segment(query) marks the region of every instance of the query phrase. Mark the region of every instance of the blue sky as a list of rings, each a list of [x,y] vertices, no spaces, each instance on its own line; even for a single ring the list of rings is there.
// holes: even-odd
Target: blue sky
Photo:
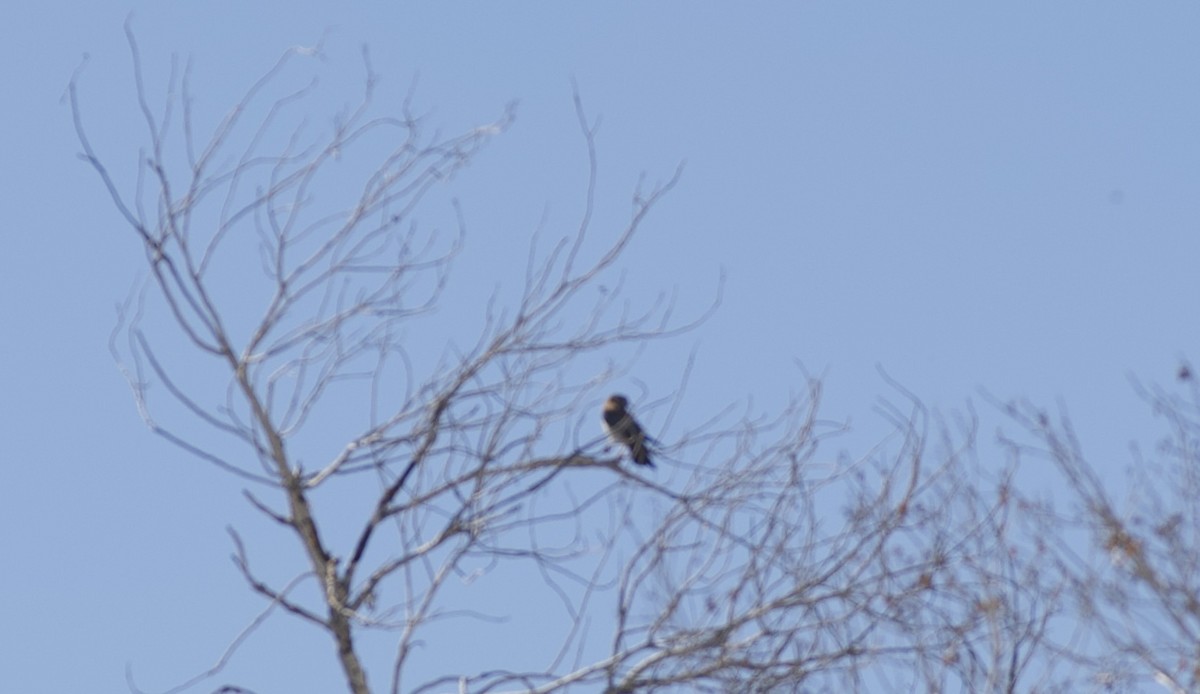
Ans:
[[[1200,6],[1190,3],[1016,2],[987,6],[956,3],[354,3],[74,3],[49,1],[10,7],[0,43],[0,71],[4,250],[0,255],[0,429],[4,438],[0,517],[9,644],[0,651],[0,681],[19,692],[124,692],[127,663],[146,690],[163,689],[207,666],[260,605],[231,565],[226,527],[262,528],[234,482],[147,433],[107,346],[116,311],[142,270],[140,249],[78,153],[62,94],[86,53],[79,94],[98,150],[128,176],[142,141],[122,23],[131,10],[151,89],[161,89],[171,54],[191,56],[198,113],[213,120],[288,47],[324,41],[326,59],[317,68],[337,101],[361,82],[360,47],[368,45],[384,103],[398,103],[415,80],[417,108],[449,133],[489,122],[516,100],[517,120],[453,185],[470,229],[455,281],[463,301],[519,279],[529,236],[543,218],[551,229],[568,227],[579,214],[587,164],[571,101],[573,80],[599,128],[598,229],[623,222],[638,176],[661,181],[684,161],[684,175],[622,262],[632,297],[677,292],[684,316],[702,310],[726,275],[720,311],[697,331],[645,351],[623,388],[659,395],[675,388],[688,354],[698,350],[688,396],[706,404],[748,398],[768,411],[804,385],[795,361],[824,377],[828,418],[850,418],[864,437],[876,429],[871,406],[886,389],[876,365],[943,412],[960,408],[980,390],[1068,408],[1088,450],[1119,480],[1130,440],[1152,443],[1159,433],[1129,382],[1169,382],[1181,359],[1197,356],[1200,241]],[[333,691],[337,681],[323,636],[280,616],[250,641],[226,677],[267,691]],[[295,548],[279,533],[281,557]],[[314,666],[286,672],[298,658]]]

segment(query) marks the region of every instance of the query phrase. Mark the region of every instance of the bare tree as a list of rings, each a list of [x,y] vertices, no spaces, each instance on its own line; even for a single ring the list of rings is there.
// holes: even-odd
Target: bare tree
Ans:
[[[281,90],[300,52],[288,51],[205,137],[197,133],[188,69],[173,70],[162,106],[153,107],[135,40],[129,35],[138,100],[148,139],[130,192],[102,161],[89,139],[73,80],[70,95],[81,149],[145,251],[152,296],[130,303],[123,317],[124,350],[113,345],[150,429],[246,484],[249,504],[297,538],[305,568],[285,581],[255,571],[252,548],[234,533],[235,562],[254,592],[329,636],[349,691],[755,691],[1025,691],[1054,688],[1053,672],[1036,659],[1058,605],[1053,583],[1038,570],[1042,557],[1012,526],[1016,501],[1008,468],[985,473],[974,460],[975,422],[942,423],[897,385],[903,406],[879,406],[896,433],[861,457],[825,452],[842,427],[819,420],[820,382],[798,371],[801,395],[774,417],[722,406],[658,444],[666,469],[658,478],[632,469],[579,426],[599,430],[598,407],[619,367],[582,369],[585,356],[677,336],[706,317],[677,321],[670,301],[625,302],[619,264],[638,232],[680,174],[634,195],[631,215],[621,229],[598,229],[592,217],[597,173],[594,130],[576,99],[588,173],[582,213],[569,232],[548,242],[535,233],[513,302],[493,297],[468,343],[427,319],[443,296],[467,226],[460,213],[457,232],[426,231],[417,221],[422,202],[512,123],[512,112],[454,137],[431,134],[406,101],[398,115],[375,115],[376,78],[367,61],[362,100],[314,136],[303,114],[321,95],[316,83]],[[456,598],[485,584],[499,566],[512,566],[562,609],[558,646],[530,670],[499,663],[431,675],[415,664],[414,651],[435,623],[488,618],[457,606]],[[144,315],[164,315],[202,363],[170,364]],[[349,542],[335,541],[313,505],[315,493],[341,491],[337,519],[358,518]],[[150,383],[161,384],[192,427],[161,424]],[[394,638],[391,664],[367,663],[359,644],[375,632]],[[668,408],[670,425],[687,382],[686,368]],[[349,431],[336,450],[324,443],[340,429]],[[191,688],[220,668],[213,669],[175,688]],[[588,479],[587,492],[577,494],[574,479]]]
[[[1178,388],[1136,386],[1141,397],[1166,424],[1167,432],[1149,456],[1136,451],[1128,481],[1120,492],[1114,492],[1087,455],[1066,412],[1056,416],[1029,403],[1010,403],[1004,407],[1026,436],[1012,436],[1008,443],[1017,456],[1053,463],[1073,493],[1068,509],[1043,509],[1040,534],[1052,545],[1053,569],[1060,575],[1073,608],[1072,619],[1087,636],[1063,650],[1087,665],[1095,680],[1110,689],[1133,688],[1151,680],[1170,693],[1200,691],[1200,421],[1200,389],[1187,363],[1178,370]]]

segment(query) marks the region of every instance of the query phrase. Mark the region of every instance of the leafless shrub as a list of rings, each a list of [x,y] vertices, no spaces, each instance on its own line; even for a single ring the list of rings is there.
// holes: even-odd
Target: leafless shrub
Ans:
[[[1142,399],[1166,422],[1168,432],[1151,456],[1136,455],[1127,485],[1118,493],[1101,477],[1096,464],[1088,459],[1067,415],[1055,416],[1028,403],[1009,403],[1005,409],[1026,436],[1013,436],[1008,443],[1018,456],[1054,464],[1073,494],[1070,506],[1044,518],[1041,533],[1052,545],[1053,569],[1063,578],[1073,609],[1071,619],[1087,637],[1074,641],[1067,650],[1071,657],[1087,664],[1097,682],[1109,688],[1132,687],[1153,681],[1168,692],[1200,691],[1200,454],[1200,393],[1187,364],[1180,368],[1178,389],[1137,386]]]

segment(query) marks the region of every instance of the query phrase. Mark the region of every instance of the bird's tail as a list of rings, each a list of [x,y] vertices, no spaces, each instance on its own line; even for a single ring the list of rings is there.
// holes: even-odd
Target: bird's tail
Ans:
[[[631,452],[631,457],[635,463],[653,468],[654,464],[651,459],[648,448],[644,443],[640,442],[632,447]]]

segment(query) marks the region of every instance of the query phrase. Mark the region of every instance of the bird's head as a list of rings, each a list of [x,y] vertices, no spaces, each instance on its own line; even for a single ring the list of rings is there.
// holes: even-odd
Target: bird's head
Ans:
[[[609,397],[604,406],[604,410],[615,411],[622,411],[626,409],[628,405],[628,400],[624,395],[614,394]]]

